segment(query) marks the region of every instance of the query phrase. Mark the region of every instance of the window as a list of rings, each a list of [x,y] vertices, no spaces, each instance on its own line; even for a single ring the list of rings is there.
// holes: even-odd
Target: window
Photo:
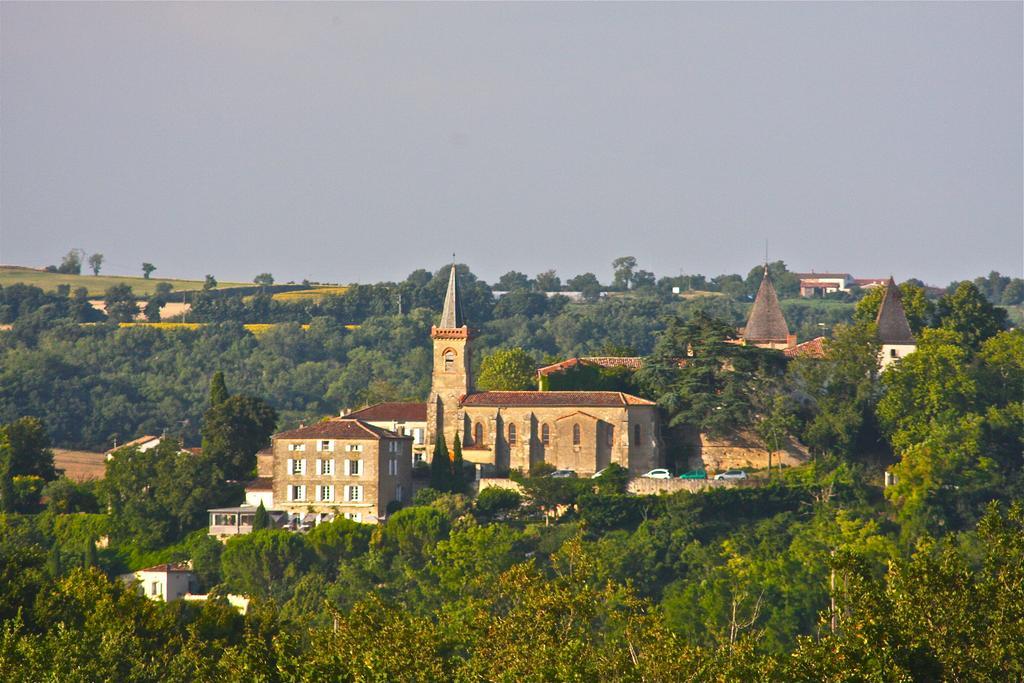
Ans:
[[[444,369],[445,373],[454,371],[455,357],[455,351],[451,349],[447,349],[443,354],[444,365]]]
[[[317,444],[317,451],[334,451],[334,440],[320,440]]]
[[[287,472],[293,475],[304,475],[306,471],[305,466],[305,459],[289,459],[287,465]]]
[[[361,513],[355,512],[356,513],[351,512],[347,512],[343,514],[345,518],[356,522],[361,522]]]
[[[334,459],[317,459],[317,475],[333,475],[335,470],[334,467]]]
[[[351,452],[362,452],[363,448],[362,444],[348,444],[346,447],[346,451]]]
[[[550,441],[550,430],[549,425],[545,423],[541,427],[541,441],[544,446],[549,445]]]
[[[641,427],[639,424],[635,424],[633,429],[634,441],[634,445],[641,445]]]
[[[394,458],[390,458],[388,462],[388,474],[391,476],[398,476],[398,460]]]
[[[517,435],[516,428],[515,424],[508,424],[508,441],[509,445],[515,445],[517,442]]]
[[[345,498],[346,502],[361,502],[362,500],[363,487],[356,485],[350,485],[345,487]]]
[[[424,443],[424,430],[421,428],[414,428],[412,432],[414,439],[414,443],[419,445]]]
[[[581,432],[579,424],[574,424],[572,432],[572,442],[574,446],[580,445],[581,441]]]
[[[236,515],[227,513],[213,513],[213,526],[236,526],[237,522]]]
[[[157,596],[162,594],[162,583],[158,581],[153,581],[151,588],[151,595]]]
[[[289,451],[305,451],[305,443],[291,443],[287,446]]]
[[[395,491],[395,500],[400,503],[403,502],[403,493],[404,495],[402,484],[397,484]]]
[[[890,350],[890,358],[894,358],[898,357],[897,351],[895,348],[891,349]]]
[[[347,474],[350,476],[360,476],[363,472],[363,460],[346,460],[347,466]]]
[[[322,485],[317,487],[317,500],[323,502],[332,502],[334,498],[333,486],[329,485]]]
[[[287,488],[288,500],[291,501],[305,501],[305,485],[289,485]]]
[[[399,442],[396,440],[388,440],[388,452],[393,453],[397,453],[399,449],[398,448]]]
[[[483,428],[481,423],[477,422],[474,427],[473,444],[477,446],[483,445]]]

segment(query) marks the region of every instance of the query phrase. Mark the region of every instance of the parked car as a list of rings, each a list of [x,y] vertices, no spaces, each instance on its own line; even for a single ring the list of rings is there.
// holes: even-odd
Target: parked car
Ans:
[[[715,475],[714,480],[744,480],[748,478],[746,472],[742,470],[728,470],[728,471]]]
[[[679,479],[700,480],[707,480],[707,472],[702,469],[696,470],[689,471],[679,475]]]
[[[670,479],[671,475],[668,469],[661,468],[657,468],[650,471],[640,476],[645,478],[660,479]]]
[[[577,478],[577,473],[572,470],[556,470],[549,474],[550,478]]]

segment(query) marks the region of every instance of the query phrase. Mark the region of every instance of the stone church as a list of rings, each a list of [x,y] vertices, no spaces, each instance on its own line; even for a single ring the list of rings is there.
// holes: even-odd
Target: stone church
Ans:
[[[431,329],[433,348],[432,384],[427,404],[426,444],[429,451],[438,433],[442,433],[450,449],[457,433],[463,445],[463,459],[476,464],[482,475],[502,475],[513,469],[527,470],[533,465],[543,462],[587,476],[615,462],[636,475],[662,465],[664,459],[656,404],[636,396],[608,391],[475,391],[472,376],[473,333],[462,312],[457,274],[453,264],[439,324]]]

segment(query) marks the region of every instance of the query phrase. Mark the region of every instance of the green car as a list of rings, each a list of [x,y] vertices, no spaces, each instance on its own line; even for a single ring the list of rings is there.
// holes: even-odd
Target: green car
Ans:
[[[707,474],[705,470],[692,470],[679,475],[678,479],[707,479]]]

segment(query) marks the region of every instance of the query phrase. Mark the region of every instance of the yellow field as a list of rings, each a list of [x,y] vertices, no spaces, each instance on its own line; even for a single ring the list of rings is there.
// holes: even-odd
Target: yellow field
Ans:
[[[172,291],[189,291],[202,289],[204,282],[200,280],[161,278],[146,279],[141,277],[113,276],[73,275],[46,272],[42,270],[17,266],[0,266],[0,286],[6,286],[18,283],[40,287],[45,291],[52,291],[62,284],[68,284],[72,290],[85,286],[90,297],[102,296],[109,287],[120,284],[128,284],[137,296],[149,296],[154,293],[158,282],[169,282],[173,287]],[[218,289],[251,286],[251,283],[240,283],[218,282]]]
[[[327,287],[318,287],[309,289],[275,293],[272,297],[274,300],[290,302],[311,300],[318,301],[328,296],[338,296],[343,295],[347,292],[348,287],[341,286]]]
[[[176,329],[199,329],[208,323],[188,322],[121,322],[118,326],[123,328],[136,327],[149,327],[157,329],[165,329],[169,330]],[[243,327],[248,331],[257,336],[279,325],[280,324],[269,323],[271,324],[244,324]],[[346,329],[353,330],[357,329],[361,326],[355,324],[344,325]],[[303,329],[309,329],[310,324],[304,324],[300,326]]]

